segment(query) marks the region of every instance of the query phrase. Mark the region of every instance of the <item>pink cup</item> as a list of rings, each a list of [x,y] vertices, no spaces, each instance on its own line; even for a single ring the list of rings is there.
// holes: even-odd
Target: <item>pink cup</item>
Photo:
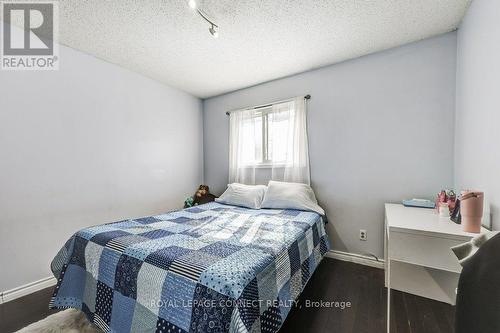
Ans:
[[[484,193],[477,191],[464,191],[460,200],[460,211],[462,218],[462,227],[465,232],[478,233],[481,231],[481,224],[483,213],[483,209]]]

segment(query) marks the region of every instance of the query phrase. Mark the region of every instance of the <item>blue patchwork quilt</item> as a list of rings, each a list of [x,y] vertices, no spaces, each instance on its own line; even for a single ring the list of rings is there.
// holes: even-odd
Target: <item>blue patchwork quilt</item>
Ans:
[[[303,288],[329,248],[329,244],[321,217],[316,213],[293,210],[255,210],[213,203],[155,216],[129,220],[86,228],[73,235],[52,261],[52,270],[58,281],[50,304],[51,308],[80,308],[89,319],[105,332],[277,332]]]

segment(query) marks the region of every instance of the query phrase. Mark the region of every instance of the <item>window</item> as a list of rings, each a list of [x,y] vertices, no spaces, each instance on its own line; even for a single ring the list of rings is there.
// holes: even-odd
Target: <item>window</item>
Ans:
[[[256,109],[244,109],[230,113],[229,154],[229,181],[255,185],[256,177],[259,183],[265,183],[266,179],[310,183],[306,121],[305,102],[302,96],[291,100]]]
[[[287,160],[287,148],[290,124],[293,120],[293,112],[273,112],[272,107],[267,107],[258,110],[254,110],[252,115],[242,121],[241,125],[242,137],[243,137],[241,149],[241,163],[244,165],[264,166],[272,164],[285,164]]]

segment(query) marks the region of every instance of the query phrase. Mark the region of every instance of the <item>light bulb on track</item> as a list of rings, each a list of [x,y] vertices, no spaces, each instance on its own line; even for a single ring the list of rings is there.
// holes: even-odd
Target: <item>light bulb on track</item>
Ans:
[[[195,0],[189,0],[188,3],[188,4],[191,9],[195,9],[197,8],[197,4]]]

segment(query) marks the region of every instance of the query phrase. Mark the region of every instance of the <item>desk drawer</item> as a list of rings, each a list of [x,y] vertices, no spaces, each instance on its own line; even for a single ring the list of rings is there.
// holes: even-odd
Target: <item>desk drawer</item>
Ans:
[[[448,271],[457,273],[461,272],[461,267],[457,259],[450,248],[465,241],[438,237],[421,234],[415,234],[396,231],[390,231],[389,236],[388,253],[389,259]]]

